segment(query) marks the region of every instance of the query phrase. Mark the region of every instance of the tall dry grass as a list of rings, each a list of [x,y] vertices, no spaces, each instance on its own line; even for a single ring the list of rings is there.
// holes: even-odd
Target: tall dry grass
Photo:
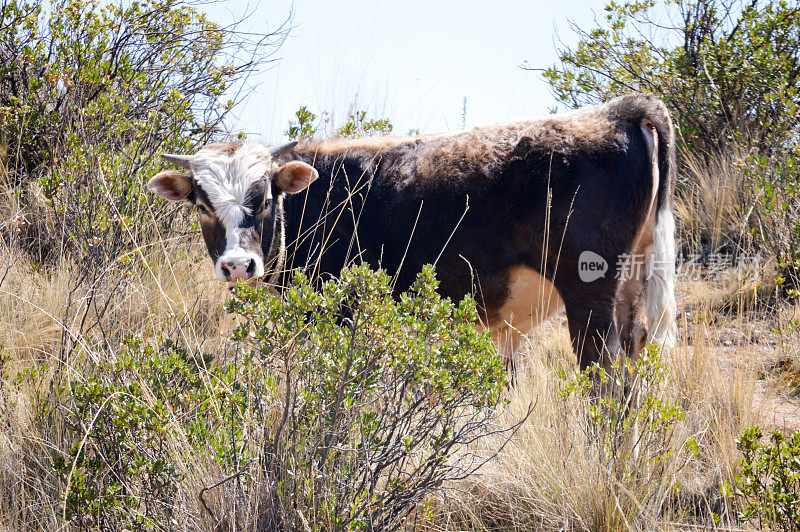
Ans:
[[[749,154],[739,146],[733,146],[728,151],[715,155],[683,150],[680,158],[683,164],[674,204],[674,211],[677,219],[678,239],[684,247],[708,254],[723,251],[734,253],[753,251],[754,236],[750,231],[757,221],[760,205],[757,191],[746,174],[743,165]]]
[[[421,514],[409,527],[439,530],[624,529],[669,529],[683,525],[712,525],[712,513],[729,519],[736,513],[723,494],[723,483],[732,481],[738,458],[734,441],[744,428],[757,422],[753,406],[757,369],[743,352],[740,363],[730,364],[717,353],[711,320],[682,320],[682,345],[664,355],[668,378],[659,391],[660,399],[675,401],[687,412],[663,444],[672,451],[663,469],[644,470],[636,482],[616,483],[607,458],[596,452],[586,418],[587,399],[561,394],[575,372],[574,356],[562,316],[554,319],[529,338],[515,387],[508,392],[507,423],[524,417],[532,403],[532,414],[510,441],[477,475],[444,489],[430,504],[428,519]],[[74,269],[67,261],[54,270],[38,270],[11,249],[3,247],[0,264],[11,265],[0,288],[0,342],[4,347],[3,379],[21,381],[18,387],[3,386],[3,422],[0,434],[0,520],[12,529],[38,528],[55,529],[61,525],[63,487],[51,469],[52,452],[66,448],[64,425],[59,416],[58,384],[84,377],[98,357],[115,357],[121,335],[181,336],[188,345],[206,351],[224,348],[224,338],[231,325],[220,306],[227,294],[210,276],[207,261],[197,243],[180,242],[140,254],[141,262],[103,322],[104,334],[83,333],[78,348],[68,360],[60,360],[62,332],[71,326],[60,322]],[[179,436],[169,440],[170,455],[188,474],[181,484],[180,507],[186,529],[207,529],[219,524],[199,506],[197,493],[224,478],[224,472]],[[237,523],[254,523],[248,512],[258,505],[254,500],[243,508],[230,483],[205,492],[204,500],[216,517],[237,514]],[[490,456],[505,440],[500,436],[483,440],[472,452]],[[696,454],[684,446],[691,439],[697,443]],[[32,367],[40,370],[23,378],[19,377]],[[17,388],[16,397],[7,392]]]
[[[663,445],[662,462],[646,460],[644,467],[622,483],[612,467],[614,459],[596,450],[596,437],[585,416],[592,400],[582,397],[564,397],[563,392],[574,372],[574,357],[564,325],[547,326],[532,336],[517,387],[509,393],[508,416],[523,416],[532,402],[533,412],[512,441],[478,475],[444,491],[428,524],[431,530],[657,530],[699,525],[712,527],[714,513],[729,522],[736,514],[723,494],[723,483],[732,481],[738,458],[734,442],[744,427],[751,425],[756,419],[752,409],[754,384],[752,367],[741,366],[731,370],[720,365],[709,342],[686,343],[663,355],[668,377],[657,393],[658,399],[675,401],[686,413],[663,441],[638,440],[646,445]],[[486,439],[475,453],[493,453],[502,442]],[[639,448],[635,452],[646,453],[653,449]]]
[[[52,467],[55,454],[65,454],[73,442],[65,428],[65,407],[70,407],[70,382],[83,381],[93,373],[100,362],[115,359],[123,349],[120,341],[127,336],[176,339],[195,352],[222,349],[231,325],[221,306],[228,293],[211,275],[205,250],[197,238],[183,238],[154,242],[139,242],[139,246],[103,265],[103,271],[86,283],[85,268],[64,256],[52,264],[39,264],[17,246],[17,241],[6,232],[0,246],[0,420],[0,521],[7,530],[54,530],[62,528],[64,484]],[[217,471],[198,456],[197,463],[185,464],[188,449],[185,441],[169,441],[173,459],[187,467],[185,517],[197,516],[197,493],[202,487],[214,483]],[[29,217],[36,209],[9,200],[1,210],[4,224],[20,223],[20,212]],[[141,223],[148,223],[147,213],[142,213]]]

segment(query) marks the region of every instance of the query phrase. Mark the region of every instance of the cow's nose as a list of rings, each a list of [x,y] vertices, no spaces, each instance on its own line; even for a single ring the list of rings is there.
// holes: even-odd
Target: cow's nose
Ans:
[[[255,269],[255,264],[252,258],[246,257],[236,257],[238,258],[223,259],[221,263],[221,267],[228,280],[233,281],[250,279],[254,275]]]

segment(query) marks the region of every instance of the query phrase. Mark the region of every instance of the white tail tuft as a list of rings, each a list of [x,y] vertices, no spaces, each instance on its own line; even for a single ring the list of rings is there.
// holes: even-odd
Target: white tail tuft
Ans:
[[[646,304],[647,326],[649,333],[649,341],[663,347],[671,347],[675,346],[677,329],[676,318],[677,307],[675,297],[675,225],[673,213],[669,207],[665,206],[657,215],[654,231],[653,253],[650,258],[653,262],[650,269],[652,273],[647,283],[647,297]]]

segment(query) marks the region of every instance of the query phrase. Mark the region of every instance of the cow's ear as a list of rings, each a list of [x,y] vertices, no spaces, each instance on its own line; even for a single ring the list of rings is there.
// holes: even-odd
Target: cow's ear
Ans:
[[[158,174],[151,179],[147,186],[149,191],[169,201],[193,203],[192,184],[191,178],[175,170],[166,170]]]
[[[292,194],[297,193],[308,187],[312,182],[318,178],[318,171],[310,165],[306,163],[298,161],[292,161],[280,167],[274,175],[274,181],[280,191]]]

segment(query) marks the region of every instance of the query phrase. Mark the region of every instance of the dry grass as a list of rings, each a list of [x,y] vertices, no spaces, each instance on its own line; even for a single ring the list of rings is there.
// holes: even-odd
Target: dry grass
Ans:
[[[659,390],[659,398],[677,402],[687,413],[664,442],[672,452],[663,471],[657,467],[640,470],[635,478],[622,483],[609,466],[612,461],[598,453],[585,417],[585,399],[565,398],[561,393],[574,369],[574,359],[564,324],[549,324],[532,337],[519,383],[510,395],[509,416],[523,416],[532,401],[533,413],[509,445],[476,476],[444,492],[437,505],[432,530],[499,530],[566,529],[570,530],[665,529],[694,524],[712,526],[712,513],[731,516],[730,501],[721,496],[723,483],[732,480],[738,458],[734,442],[743,429],[757,421],[753,411],[754,371],[746,365],[729,368],[720,365],[709,342],[684,344],[664,356],[669,372],[665,386]],[[502,442],[486,439],[475,452],[491,455]],[[695,457],[683,445],[690,439],[698,444]]]
[[[0,262],[11,266],[0,288],[0,314],[2,321],[0,328],[0,342],[13,360],[22,363],[47,361],[57,353],[64,333],[74,336],[89,350],[99,341],[98,334],[118,341],[125,334],[156,336],[171,332],[179,323],[185,339],[193,343],[224,334],[219,328],[223,312],[220,304],[226,297],[225,289],[208,276],[209,268],[202,249],[196,245],[182,244],[167,252],[148,253],[145,268],[137,257],[131,259],[141,263],[115,273],[126,278],[119,286],[110,286],[110,282],[73,291],[78,273],[74,264],[65,261],[54,268],[36,268],[25,261],[24,256],[7,247],[0,249]],[[98,328],[97,335],[81,331],[79,321],[87,310],[91,314],[94,309],[89,299],[91,290],[98,292],[117,290]],[[133,253],[108,267],[118,269]],[[73,308],[67,309],[68,300],[74,301]]]
[[[731,253],[752,250],[753,236],[748,230],[756,224],[760,206],[755,191],[745,175],[742,165],[748,154],[737,148],[720,156],[715,156],[687,151],[682,152],[680,158],[684,165],[674,204],[674,210],[678,224],[679,240],[694,250],[715,253],[721,250]]]
[[[439,530],[622,529],[671,529],[679,523],[710,526],[712,513],[729,517],[735,513],[721,493],[723,482],[732,480],[738,458],[734,441],[744,428],[759,421],[758,408],[769,408],[769,403],[756,398],[762,356],[751,335],[742,335],[733,346],[721,346],[719,334],[724,322],[745,330],[745,302],[733,313],[720,315],[717,300],[734,298],[743,291],[696,282],[685,287],[695,308],[705,305],[702,312],[682,315],[682,345],[664,355],[669,377],[658,392],[661,399],[675,401],[687,412],[663,444],[672,451],[664,468],[642,471],[635,481],[616,482],[608,461],[594,449],[586,421],[587,400],[561,393],[576,369],[563,316],[554,318],[529,339],[517,384],[509,393],[508,422],[521,417],[533,403],[532,414],[515,436],[479,474],[447,489],[431,504],[434,520],[417,520],[417,527]],[[86,309],[86,292],[71,295],[77,309],[65,308],[76,270],[68,261],[51,270],[36,269],[7,247],[2,249],[1,264],[11,265],[0,287],[0,338],[7,361],[2,373],[8,381],[28,368],[47,368],[24,381],[15,397],[5,394],[0,442],[0,492],[0,519],[14,528],[55,528],[62,512],[61,487],[50,464],[53,449],[64,449],[64,429],[56,411],[61,398],[53,395],[58,378],[79,379],[99,357],[113,357],[123,334],[162,337],[179,335],[187,345],[208,351],[221,346],[232,321],[220,309],[227,292],[210,278],[207,260],[197,243],[177,242],[130,255],[124,260],[126,280],[98,328],[81,332],[74,317]],[[179,437],[169,442],[173,456],[188,474],[182,483],[181,504],[188,528],[207,528],[211,523],[198,507],[197,494],[224,474]],[[206,493],[207,504],[220,516],[236,511],[246,521],[247,508],[232,508],[237,500],[223,487]],[[71,331],[80,345],[63,361],[63,331]],[[494,453],[502,440],[488,438],[472,451],[482,455]],[[685,443],[691,439],[697,442],[697,456],[688,453]]]
[[[116,358],[122,337],[129,335],[148,337],[181,337],[186,345],[194,349],[212,350],[226,338],[231,319],[223,312],[221,304],[226,299],[226,290],[210,277],[203,248],[194,243],[178,242],[167,248],[149,249],[123,257],[108,267],[119,269],[93,286],[75,285],[80,273],[75,265],[65,260],[52,267],[34,267],[19,250],[0,246],[0,343],[3,357],[0,408],[0,522],[10,529],[57,529],[60,525],[62,487],[53,470],[52,455],[69,447],[59,406],[70,399],[64,395],[73,379],[84,379],[99,361]],[[196,514],[196,493],[215,478],[209,471],[210,465],[200,462],[187,466],[186,486],[191,492],[191,513]],[[187,455],[184,441],[170,442],[176,461]],[[109,306],[97,321],[98,308],[107,302]]]

